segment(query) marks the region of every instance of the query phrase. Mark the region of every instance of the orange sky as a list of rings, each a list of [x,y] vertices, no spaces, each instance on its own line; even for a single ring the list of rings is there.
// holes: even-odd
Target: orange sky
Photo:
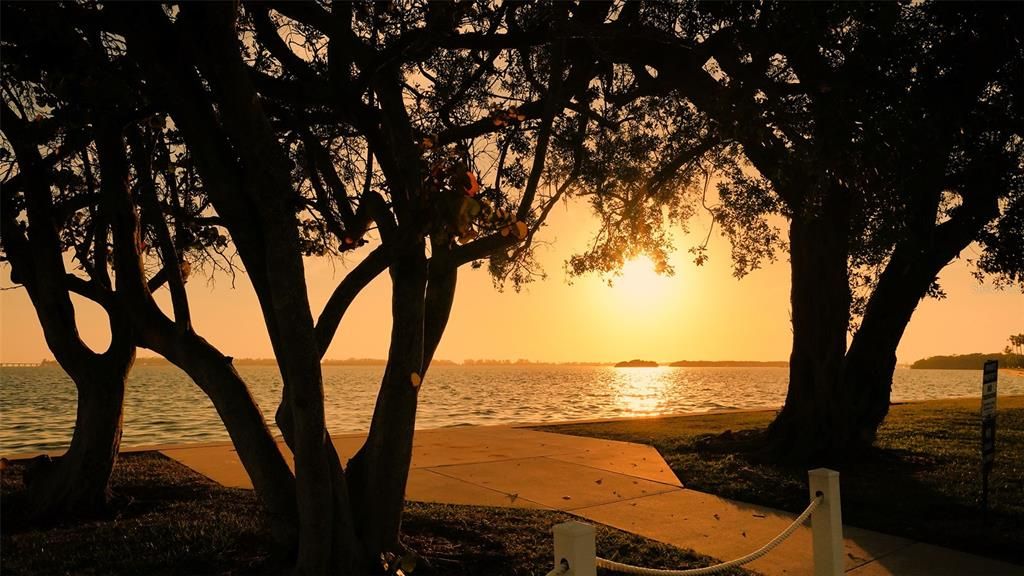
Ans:
[[[567,256],[584,248],[595,226],[586,206],[556,207],[541,238],[552,244],[539,248],[539,258],[550,278],[531,285],[522,293],[495,291],[485,270],[461,269],[454,310],[436,357],[458,361],[468,358],[527,359],[547,361],[615,361],[637,357],[661,361],[709,359],[785,360],[790,347],[788,262],[784,258],[738,282],[731,276],[728,242],[716,234],[711,237],[711,261],[698,269],[685,250],[702,239],[708,222],[697,218],[691,225],[692,236],[676,235],[675,277],[657,277],[645,261],[628,265],[624,276],[611,289],[598,277],[585,277],[568,284],[561,265]],[[1002,351],[1009,335],[1024,331],[1024,295],[977,284],[962,261],[947,267],[940,278],[949,298],[943,301],[925,300],[919,307],[898,351],[899,362],[910,362],[928,355]],[[228,278],[217,278],[213,285],[196,276],[188,285],[196,330],[227,354],[237,357],[272,357],[272,352],[254,295],[245,277],[241,275],[233,289]],[[390,281],[385,273],[361,294],[348,313],[327,358],[385,357],[390,326]],[[24,289],[0,291],[0,360],[6,362],[36,361],[51,357]],[[306,268],[315,316],[346,269],[342,262],[309,258]],[[109,335],[100,309],[77,299],[82,335],[93,347],[104,347]],[[9,287],[9,271],[5,265],[0,282]],[[167,306],[165,290],[160,299]]]

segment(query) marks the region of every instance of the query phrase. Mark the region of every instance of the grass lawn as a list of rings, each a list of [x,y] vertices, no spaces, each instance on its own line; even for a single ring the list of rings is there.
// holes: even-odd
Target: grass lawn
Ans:
[[[64,524],[43,530],[28,526],[20,516],[21,462],[12,462],[2,473],[0,565],[4,576],[70,574],[136,575],[227,574],[254,575],[286,573],[287,559],[274,554],[257,499],[252,491],[223,487],[156,452],[123,454],[116,465],[111,484],[118,497],[118,515],[102,520]],[[522,576],[547,574],[553,565],[551,526],[572,518],[565,514],[546,511],[409,503],[403,525],[404,541],[430,562],[417,567],[413,574],[454,576],[469,575]],[[692,567],[713,564],[712,560],[604,526],[597,526],[597,545],[607,558],[648,566]],[[738,569],[725,574],[747,574]]]
[[[1024,396],[998,398],[996,463],[990,481],[990,512],[987,525],[983,520],[980,503],[980,399],[941,400],[893,405],[873,451],[841,468],[841,491],[844,523],[1024,564]],[[774,417],[772,410],[681,416],[541,427],[544,431],[644,443],[656,447],[686,487],[745,502],[766,505],[798,513],[807,502],[807,470],[766,462],[749,447]]]

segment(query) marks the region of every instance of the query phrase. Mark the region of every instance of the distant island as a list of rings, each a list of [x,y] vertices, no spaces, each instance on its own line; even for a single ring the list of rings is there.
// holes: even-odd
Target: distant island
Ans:
[[[1024,356],[1017,354],[995,353],[988,354],[980,353],[958,355],[934,356],[919,360],[911,364],[910,368],[915,369],[977,370],[982,370],[986,360],[999,360],[999,368],[1017,368],[1024,367]]]
[[[788,361],[703,361],[705,360],[693,361],[683,360],[669,364],[669,366],[676,367],[789,367]]]
[[[653,361],[634,359],[633,360],[617,362],[614,366],[617,367],[657,367],[658,363]]]

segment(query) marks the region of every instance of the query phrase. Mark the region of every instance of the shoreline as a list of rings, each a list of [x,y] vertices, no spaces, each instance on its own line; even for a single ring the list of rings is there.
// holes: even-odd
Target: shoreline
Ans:
[[[678,412],[646,415],[543,421],[525,421],[494,424],[464,425],[418,428],[415,430],[442,430],[464,428],[537,428],[629,422],[644,422],[678,418],[777,412],[782,406],[766,408],[726,408],[704,411]],[[120,447],[120,453],[132,453],[189,448],[212,447],[233,445],[230,439],[190,442],[172,442],[143,444],[124,446]],[[0,453],[0,457],[8,461],[22,461],[45,455],[52,458],[63,455],[67,448],[54,450],[29,452]],[[960,396],[929,399],[891,402],[890,406],[896,406],[935,402],[961,401],[977,398],[980,406],[980,396]],[[332,437],[341,438],[350,438],[364,436],[367,431],[332,432]],[[998,397],[1004,399],[1013,399],[1024,398],[1024,393]],[[274,435],[275,440],[279,442],[284,441],[280,435]]]
[[[734,543],[747,552],[751,542],[735,531],[730,506],[740,506],[745,528],[750,505],[795,514],[806,505],[807,468],[767,462],[744,447],[744,439],[766,427],[772,416],[771,410],[749,409],[650,417],[605,419],[593,424],[554,423],[529,430],[510,426],[489,426],[458,432],[435,431],[418,437],[418,449],[433,459],[419,459],[417,488],[407,498],[434,503],[409,503],[408,535],[429,547],[438,535],[451,534],[446,517],[461,527],[471,518],[476,531],[496,541],[518,538],[516,550],[533,550],[535,570],[549,562],[550,526],[560,521],[547,512],[514,510],[538,505],[566,511],[594,522],[723,559],[735,557]],[[1024,461],[1024,438],[1010,433],[1000,443],[993,479],[990,524],[982,523],[975,483],[962,481],[977,475],[977,398],[901,402],[893,406],[874,449],[849,466],[843,466],[843,519],[853,535],[864,529],[913,542],[890,555],[867,547],[868,557],[854,550],[859,562],[874,558],[878,566],[918,568],[913,574],[1012,574],[1024,561],[1019,522],[1024,516],[1023,485],[1013,481],[1016,467],[1006,464]],[[48,532],[31,532],[8,522],[5,528],[20,549],[5,548],[4,560],[25,559],[39,568],[18,573],[54,574],[57,560],[81,566],[104,566],[104,573],[138,574],[166,561],[167,545],[181,550],[173,564],[186,574],[196,563],[228,565],[264,566],[264,573],[279,573],[256,543],[261,531],[254,493],[236,481],[242,469],[226,442],[211,450],[189,445],[191,454],[125,450],[113,479],[115,489],[146,505],[132,508],[129,500],[119,522],[65,526]],[[651,522],[656,513],[676,505],[694,522],[703,521],[718,534],[713,541],[688,529],[666,532],[657,526],[680,526],[676,519]],[[1007,431],[1024,429],[1024,395],[1007,396],[1001,400],[1000,425]],[[140,552],[107,558],[94,544],[96,531]],[[489,567],[530,564],[511,549],[500,554]],[[10,462],[4,474],[7,492],[24,471],[25,462]],[[942,547],[948,570],[928,570],[935,545]],[[358,433],[336,444],[341,456],[357,450]],[[206,518],[207,541],[194,540],[195,518]],[[73,551],[54,558],[49,552],[57,543],[70,544]],[[141,462],[165,471],[159,486]],[[695,506],[694,498],[716,504],[714,521],[707,507]],[[565,498],[572,477],[584,492]],[[424,481],[442,468],[442,484]],[[642,444],[627,455],[621,441]],[[659,475],[671,471],[673,489]],[[114,571],[125,555],[132,565]],[[534,519],[531,530],[522,530],[527,516]],[[555,489],[538,488],[540,477]],[[659,451],[656,461],[642,450]],[[622,489],[632,490],[621,505]],[[460,531],[453,542],[466,543]],[[656,566],[659,560],[635,563]],[[223,541],[242,543],[225,548]],[[436,549],[448,553],[450,543]],[[708,513],[694,518],[697,508]],[[162,497],[161,509],[151,508]],[[485,569],[477,573],[507,573]]]
[[[683,412],[648,415],[627,416],[587,419],[506,424],[500,426],[506,426],[520,428],[538,428],[568,425],[584,425],[609,423],[651,421],[666,419],[736,414],[751,414],[773,412],[780,410],[782,406],[768,408],[732,408],[716,409],[700,412]],[[974,399],[978,399],[980,408],[981,395],[977,396],[959,396],[928,399],[896,401],[890,402],[890,407],[925,403],[959,401]],[[1024,394],[1013,394],[997,397],[1001,399],[1024,399]],[[1021,370],[1019,375],[1024,378],[1024,370]]]

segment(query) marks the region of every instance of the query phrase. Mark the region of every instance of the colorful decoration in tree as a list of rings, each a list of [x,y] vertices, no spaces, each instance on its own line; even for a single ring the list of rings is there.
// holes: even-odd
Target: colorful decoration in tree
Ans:
[[[525,120],[526,116],[520,112],[517,107],[511,107],[507,109],[493,109],[491,115],[492,123],[496,126],[505,126],[521,122]]]
[[[482,188],[477,174],[470,165],[467,151],[454,148],[442,151],[434,149],[437,139],[433,136],[427,136],[421,142],[421,147],[426,151],[433,151],[434,161],[426,184],[435,194],[436,219],[431,229],[431,235],[444,235],[448,241],[466,243],[479,236],[481,231],[498,231],[503,236],[511,235],[520,240],[526,238],[527,228],[525,223],[515,221],[513,211],[509,209],[507,198],[498,190]]]
[[[366,244],[368,242],[363,237],[368,229],[372,219],[369,211],[361,203],[355,214],[355,220],[353,229],[349,230],[345,230],[345,235],[342,239],[339,249],[343,252],[357,248]]]

